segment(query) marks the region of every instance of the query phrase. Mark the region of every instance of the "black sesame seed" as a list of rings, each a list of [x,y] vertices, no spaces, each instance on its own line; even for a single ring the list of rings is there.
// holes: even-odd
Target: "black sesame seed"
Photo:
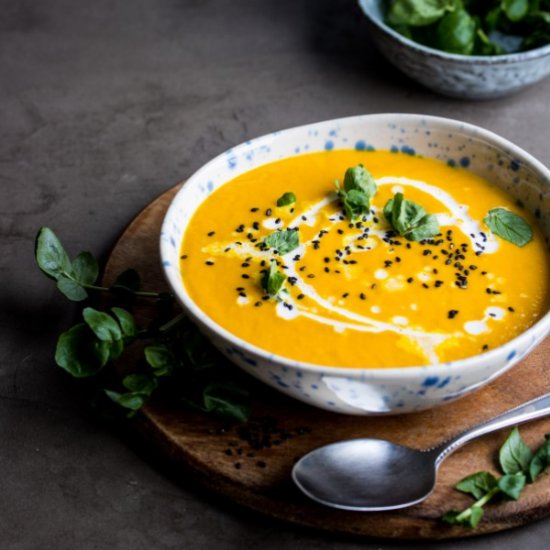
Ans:
[[[343,294],[342,297],[343,298],[347,298],[349,295],[349,293],[347,292]]]
[[[183,260],[187,259],[188,257],[188,256],[184,254],[185,255],[180,256],[180,259]]]
[[[250,266],[251,265],[247,262],[245,262],[241,264],[241,267],[245,268]]]
[[[248,279],[251,277],[247,274],[243,274],[240,276],[244,279]]]
[[[205,264],[209,266],[213,266],[214,264],[214,262],[210,260],[206,260],[208,261],[205,261]]]
[[[250,209],[250,212],[257,212],[259,209],[260,208],[254,207]]]
[[[311,278],[309,279],[315,278],[315,275],[310,273],[310,274],[307,275],[307,278]]]
[[[410,277],[408,278],[407,279],[407,283],[412,283],[414,279],[412,278],[414,277]]]
[[[361,300],[366,300],[366,295],[364,293],[360,293],[360,295],[359,296]]]
[[[454,319],[459,312],[458,310],[451,309],[453,310],[449,310],[447,316],[450,319]]]
[[[515,312],[515,310],[512,306],[508,306],[508,308],[507,308],[509,312]]]
[[[265,211],[265,215],[269,217],[270,216],[272,215],[272,210],[273,209],[269,208]]]
[[[211,231],[209,232],[208,232],[207,236],[211,237],[211,236],[215,235],[215,231]]]

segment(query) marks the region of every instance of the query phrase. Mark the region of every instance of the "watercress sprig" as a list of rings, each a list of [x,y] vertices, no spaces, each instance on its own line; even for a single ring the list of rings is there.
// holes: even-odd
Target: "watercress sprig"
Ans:
[[[384,4],[386,8],[385,21],[398,32],[410,39],[430,47],[456,54],[469,55],[500,55],[542,46],[550,42],[550,0],[390,0]]]
[[[35,247],[35,257],[40,270],[56,282],[59,290],[70,300],[81,302],[89,298],[91,293],[109,293],[111,297],[131,304],[137,298],[154,298],[161,313],[151,321],[147,327],[139,327],[131,311],[116,305],[105,311],[88,306],[82,309],[82,321],[61,334],[58,339],[55,352],[55,363],[75,378],[89,378],[99,375],[107,366],[121,357],[128,347],[138,340],[144,342],[143,359],[135,364],[136,371],[125,375],[121,381],[122,390],[104,389],[104,394],[113,402],[128,410],[128,416],[133,416],[162,385],[167,392],[179,388],[176,399],[199,410],[228,416],[242,421],[248,417],[250,410],[247,390],[227,377],[226,369],[217,367],[225,361],[207,342],[182,312],[168,319],[166,310],[171,311],[174,301],[172,296],[165,292],[140,291],[140,276],[133,268],[123,272],[110,287],[98,286],[99,267],[96,258],[89,252],[82,252],[72,261],[54,232],[45,226],[38,231]],[[169,379],[172,384],[162,384]]]
[[[271,260],[269,268],[264,273],[262,278],[261,283],[263,289],[269,296],[276,297],[282,289],[284,282],[287,278],[285,274],[277,270],[277,264],[275,260]]]
[[[431,214],[427,214],[422,206],[412,201],[405,199],[403,194],[399,192],[395,194],[393,198],[388,201],[384,207],[383,212],[386,219],[397,233],[409,240],[414,241],[418,241],[434,237],[439,233],[439,224],[435,215]]]
[[[353,221],[361,216],[369,213],[371,200],[377,192],[377,186],[373,176],[360,164],[356,166],[348,168],[345,173],[343,187],[341,186],[339,181],[335,182],[338,195],[341,200],[347,218]]]
[[[550,434],[546,434],[546,440],[533,454],[522,438],[517,427],[511,432],[499,451],[499,462],[503,475],[497,478],[489,472],[481,471],[465,477],[455,485],[456,489],[472,496],[477,500],[470,506],[462,511],[451,510],[442,517],[444,522],[455,525],[462,525],[468,527],[476,527],[483,517],[485,505],[494,498],[498,497],[510,500],[518,500],[527,482],[532,483],[550,464]]]
[[[279,255],[284,255],[296,249],[299,245],[299,235],[297,229],[286,229],[284,230],[276,231],[265,237],[263,242],[266,247],[276,250]]]

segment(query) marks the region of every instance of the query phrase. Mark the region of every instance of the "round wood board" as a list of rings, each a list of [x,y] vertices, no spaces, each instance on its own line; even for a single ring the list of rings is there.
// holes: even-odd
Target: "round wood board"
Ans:
[[[507,501],[487,506],[484,518],[476,529],[445,525],[440,519],[447,510],[465,508],[474,501],[452,488],[463,477],[482,469],[498,473],[497,453],[509,430],[489,435],[467,445],[450,456],[441,466],[435,491],[424,503],[394,512],[362,513],[336,510],[314,503],[301,494],[291,481],[291,468],[299,457],[319,446],[342,439],[370,436],[387,439],[421,449],[434,446],[466,428],[546,392],[550,385],[550,371],[544,363],[550,349],[550,337],[522,362],[497,380],[471,395],[441,407],[418,413],[385,417],[360,417],[335,414],[310,407],[254,382],[253,416],[247,425],[229,424],[219,419],[190,411],[177,404],[154,399],[134,418],[134,424],[145,441],[204,486],[240,505],[277,519],[334,533],[364,537],[380,537],[404,539],[440,539],[473,536],[520,526],[550,514],[550,475],[544,473],[533,485],[528,485],[518,501]],[[166,288],[158,253],[160,227],[166,209],[178,187],[166,192],[143,210],[127,228],[113,249],[105,268],[104,281],[109,284],[125,269],[133,267],[141,274],[145,289]],[[550,432],[550,419],[542,419],[521,426],[522,436],[532,448],[542,444],[545,434]],[[257,438],[263,438],[271,444],[254,449]],[[119,370],[131,368],[131,357],[127,357]]]

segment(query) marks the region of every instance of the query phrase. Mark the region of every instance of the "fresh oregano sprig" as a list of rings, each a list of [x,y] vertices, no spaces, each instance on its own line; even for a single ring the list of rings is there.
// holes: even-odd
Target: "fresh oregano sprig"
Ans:
[[[500,449],[499,454],[499,463],[503,474],[498,478],[489,472],[481,471],[465,477],[455,485],[456,489],[474,497],[476,501],[463,511],[450,510],[442,518],[446,523],[475,528],[483,518],[485,505],[494,498],[499,498],[511,500],[518,500],[527,482],[532,483],[550,464],[550,434],[546,435],[545,442],[533,453],[522,438],[516,426],[512,431]]]
[[[128,347],[138,340],[149,342],[144,348],[143,361],[136,366],[136,370],[121,379],[122,391],[106,389],[105,393],[111,400],[129,411],[128,416],[135,414],[161,385],[162,380],[169,379],[174,382],[168,386],[181,389],[176,397],[183,403],[190,404],[196,409],[232,417],[242,421],[249,416],[248,392],[228,378],[224,368],[221,377],[218,366],[223,360],[182,312],[169,319],[164,314],[154,319],[148,327],[140,328],[131,312],[121,307],[115,306],[103,311],[87,306],[82,309],[82,321],[61,334],[56,344],[55,359],[57,365],[76,378],[88,378],[97,375],[110,364],[121,357]],[[106,293],[127,303],[139,298],[153,299],[164,309],[173,305],[173,297],[165,292],[140,291],[140,276],[132,268],[119,275],[111,287],[98,286],[99,267],[96,258],[89,252],[82,252],[71,261],[61,242],[50,228],[44,227],[38,231],[35,247],[35,255],[38,266],[48,277],[56,281],[58,289],[70,300],[80,302],[89,298],[91,293]]]

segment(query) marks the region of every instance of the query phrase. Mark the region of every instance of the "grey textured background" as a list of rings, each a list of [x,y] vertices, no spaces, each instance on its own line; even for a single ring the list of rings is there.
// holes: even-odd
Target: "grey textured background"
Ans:
[[[87,412],[77,385],[52,364],[55,336],[72,322],[74,311],[37,270],[33,260],[33,240],[38,227],[46,224],[55,229],[73,254],[86,248],[104,258],[123,228],[144,205],[213,156],[246,139],[289,126],[353,114],[383,112],[415,112],[452,117],[478,124],[509,138],[545,163],[550,165],[550,79],[514,97],[479,103],[446,99],[421,88],[387,65],[369,44],[364,23],[353,0],[93,0],[0,0],[0,276],[0,547],[11,549],[87,549],[212,548],[313,549],[406,548],[414,545],[381,541],[345,541],[271,522],[225,504],[167,470],[134,441],[128,440],[95,421]],[[550,535],[550,519],[515,530],[464,542],[429,545],[450,548],[546,548]]]

